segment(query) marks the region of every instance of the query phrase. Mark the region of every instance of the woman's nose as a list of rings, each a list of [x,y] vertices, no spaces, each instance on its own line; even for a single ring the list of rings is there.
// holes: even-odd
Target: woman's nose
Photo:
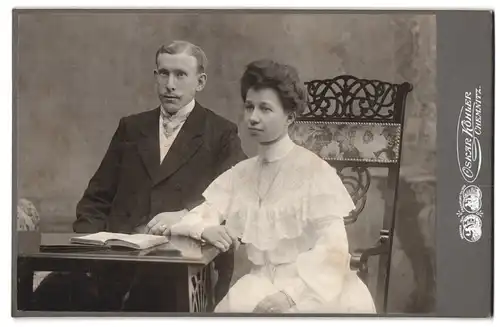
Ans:
[[[248,121],[249,119],[250,124],[254,125],[258,123],[260,120],[260,119],[257,112],[254,110],[249,116],[249,117]]]

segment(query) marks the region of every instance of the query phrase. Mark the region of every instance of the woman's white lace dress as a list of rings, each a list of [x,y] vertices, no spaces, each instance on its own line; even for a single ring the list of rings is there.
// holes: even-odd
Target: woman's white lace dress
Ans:
[[[226,226],[245,243],[248,257],[253,264],[252,270],[237,281],[216,308],[215,312],[252,312],[259,302],[267,296],[283,290],[297,303],[289,312],[320,313],[375,313],[375,307],[370,293],[365,285],[349,267],[348,242],[343,219],[355,206],[333,167],[310,151],[293,143],[290,138],[286,137],[270,147],[261,147],[259,155],[241,162],[217,178],[204,193],[206,202],[191,211],[177,224],[172,227],[172,233],[186,235],[199,239],[204,227],[218,225],[226,219]]]

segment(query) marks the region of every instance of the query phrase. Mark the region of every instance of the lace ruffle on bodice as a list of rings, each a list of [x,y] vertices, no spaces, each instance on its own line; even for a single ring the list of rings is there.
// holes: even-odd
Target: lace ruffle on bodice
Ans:
[[[220,176],[204,193],[206,200],[222,214],[226,221],[226,226],[246,243],[249,259],[256,264],[262,264],[269,262],[276,264],[291,262],[301,253],[311,249],[318,237],[318,230],[333,220],[345,217],[354,209],[353,202],[333,167],[310,151],[296,145],[286,156],[265,168],[257,157],[242,162]],[[259,199],[258,186],[261,169],[274,169],[278,172],[264,199]]]

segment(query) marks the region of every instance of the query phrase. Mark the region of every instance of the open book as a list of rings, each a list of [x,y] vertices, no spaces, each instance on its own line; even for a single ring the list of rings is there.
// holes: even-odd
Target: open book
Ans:
[[[106,247],[122,247],[140,250],[151,248],[151,247],[163,244],[168,242],[168,238],[164,236],[160,236],[148,234],[127,234],[104,232],[95,233],[83,236],[76,236],[71,238],[71,243],[90,245],[94,245]]]

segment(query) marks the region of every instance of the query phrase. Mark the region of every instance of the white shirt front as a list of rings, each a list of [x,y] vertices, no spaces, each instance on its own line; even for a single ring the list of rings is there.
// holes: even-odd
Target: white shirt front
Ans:
[[[163,117],[160,113],[159,122],[159,134],[160,156],[160,165],[164,159],[176,138],[178,134],[185,122],[185,121],[181,123],[179,127],[173,134],[168,137],[166,136],[163,124]],[[193,99],[192,101],[182,108],[176,113],[172,117],[173,121],[177,117],[181,118],[189,115],[195,106],[195,100]],[[168,112],[161,105],[160,110],[164,112]]]

